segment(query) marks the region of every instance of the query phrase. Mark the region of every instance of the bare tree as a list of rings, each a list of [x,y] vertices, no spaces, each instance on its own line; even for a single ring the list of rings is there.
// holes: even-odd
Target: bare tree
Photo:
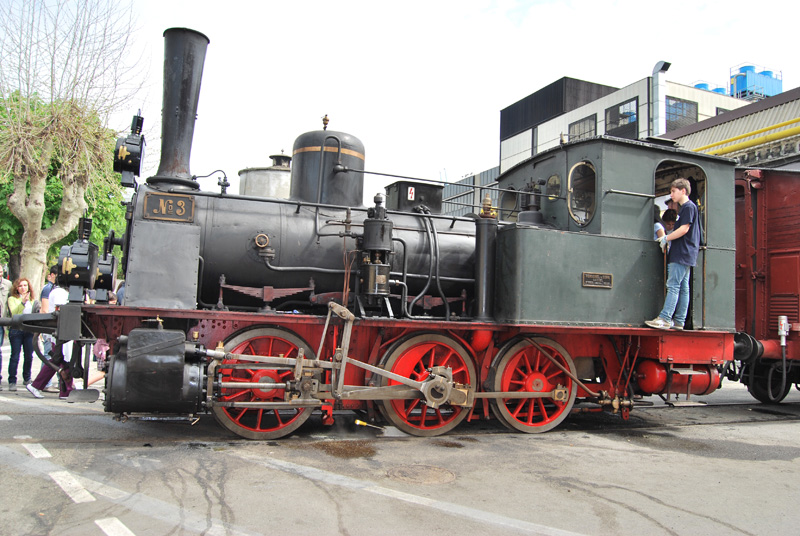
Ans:
[[[66,236],[76,225],[86,207],[85,194],[92,181],[111,181],[111,162],[115,133],[108,128],[109,115],[136,91],[135,62],[130,61],[130,42],[133,14],[131,5],[109,0],[13,0],[4,2],[0,14],[0,175],[0,181],[13,181],[13,192],[7,200],[9,209],[22,222],[21,275],[31,280],[33,288],[38,289],[46,268],[48,247]],[[41,228],[45,210],[44,195],[48,173],[55,173],[63,182],[63,197],[57,220],[46,229]]]

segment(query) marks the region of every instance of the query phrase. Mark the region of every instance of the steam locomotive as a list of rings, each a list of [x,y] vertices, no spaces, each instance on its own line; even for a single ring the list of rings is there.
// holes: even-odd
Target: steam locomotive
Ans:
[[[461,218],[440,214],[441,198],[423,184],[406,190],[403,203],[376,195],[373,207],[362,206],[365,148],[355,136],[325,129],[301,135],[294,143],[290,198],[278,199],[201,191],[188,167],[207,38],[191,29],[166,30],[162,152],[157,175],[136,184],[143,151],[140,117],[135,117],[131,134],[117,141],[115,168],[136,192],[127,207],[125,236],[109,235],[102,249],[88,241],[88,232],[60,253],[60,280],[70,288],[70,301],[55,314],[14,318],[16,325],[55,333],[59,342],[74,340],[77,348],[100,337],[111,344],[105,387],[105,410],[120,415],[192,416],[210,411],[224,428],[250,440],[280,438],[298,429],[315,411],[332,424],[335,410],[356,410],[373,422],[385,421],[410,434],[427,437],[446,433],[465,420],[496,418],[511,429],[532,434],[553,429],[574,410],[615,412],[624,418],[650,395],[678,404],[717,390],[724,376],[745,382],[759,401],[778,402],[800,378],[792,364],[799,316],[800,248],[785,232],[778,252],[763,242],[773,223],[761,194],[772,181],[763,170],[737,170],[729,159],[684,151],[664,140],[632,141],[603,136],[564,144],[517,164],[498,178],[499,207],[487,197],[479,214]],[[677,177],[692,177],[696,183],[705,241],[692,276],[692,297],[686,332],[642,328],[643,320],[657,315],[664,298],[664,256],[653,239],[653,203]],[[125,307],[103,304],[104,293],[113,288],[117,262],[109,252],[114,244],[122,246],[126,286]],[[97,304],[81,303],[86,288],[97,288]]]

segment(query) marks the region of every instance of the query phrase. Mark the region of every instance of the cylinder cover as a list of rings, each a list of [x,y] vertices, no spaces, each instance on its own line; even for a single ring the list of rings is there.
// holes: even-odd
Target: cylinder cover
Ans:
[[[111,358],[107,383],[106,411],[117,413],[137,412],[190,414],[201,410],[203,369],[201,363],[188,363],[185,357],[185,335],[182,331],[144,328],[138,328],[131,331],[126,340],[122,338],[119,352]]]

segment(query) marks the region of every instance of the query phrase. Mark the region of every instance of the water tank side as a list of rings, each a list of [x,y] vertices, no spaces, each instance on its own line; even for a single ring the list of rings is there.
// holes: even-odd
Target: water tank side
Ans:
[[[250,168],[239,171],[240,182],[239,187],[239,195],[284,199],[288,199],[290,194],[291,171],[289,167],[282,169],[274,167],[268,168]]]

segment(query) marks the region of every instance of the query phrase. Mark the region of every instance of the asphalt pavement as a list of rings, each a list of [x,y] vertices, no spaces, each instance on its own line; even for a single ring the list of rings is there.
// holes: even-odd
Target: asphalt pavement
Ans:
[[[741,384],[729,384],[703,399],[708,406],[670,408],[660,404],[635,409],[627,422],[609,413],[573,415],[551,433],[531,435],[510,432],[495,421],[466,422],[448,435],[431,438],[410,437],[391,427],[358,427],[351,412],[336,413],[336,424],[329,428],[314,416],[294,435],[277,441],[247,441],[224,430],[209,415],[193,420],[118,420],[103,411],[102,403],[70,404],[49,393],[40,401],[24,391],[0,393],[0,535],[112,536],[179,535],[332,535],[419,534],[488,535],[533,534],[548,536],[622,534],[673,535],[744,534],[796,535],[794,511],[800,478],[800,393],[793,389],[784,405],[771,406],[755,403]]]

